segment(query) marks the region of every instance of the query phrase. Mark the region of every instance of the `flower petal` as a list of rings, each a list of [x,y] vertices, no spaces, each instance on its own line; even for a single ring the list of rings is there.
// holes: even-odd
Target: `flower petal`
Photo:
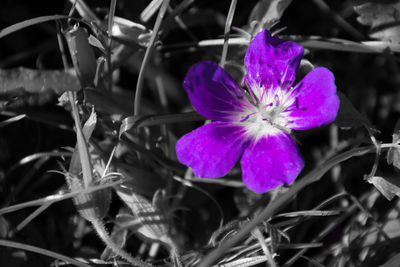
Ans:
[[[183,85],[187,92],[190,100],[197,112],[209,119],[220,121],[231,121],[236,119],[243,110],[245,105],[249,105],[249,104],[244,94],[235,81],[227,72],[215,63],[210,61],[206,61],[195,64],[191,67],[186,76]]]
[[[292,137],[286,133],[280,132],[274,135],[265,136],[259,139],[248,147],[244,152],[241,161],[244,182],[249,189],[257,193],[263,193],[269,190],[277,187],[283,184],[291,184],[298,175],[304,166],[304,162],[301,156],[298,148]]]
[[[240,157],[248,143],[248,139],[245,134],[245,129],[241,126],[237,126],[224,122],[214,122],[205,125],[185,135],[179,139],[176,145],[176,151],[178,159],[181,163],[191,167],[197,177],[210,178],[220,177],[226,175],[233,167]]]
[[[336,93],[336,88],[333,74],[328,69],[321,67],[314,69],[305,76],[294,89],[297,95],[297,98],[294,104],[297,107],[293,108],[287,115],[288,120],[290,121],[287,126],[292,129],[299,130],[304,130],[321,126],[332,122],[336,117],[339,107],[339,99]]]
[[[249,83],[251,88],[256,95],[260,97],[262,92],[257,92],[261,89],[273,88],[276,83],[280,86],[284,85],[290,87],[295,79],[301,58],[302,58],[304,50],[302,46],[294,42],[280,39],[276,36],[271,36],[270,31],[264,30],[257,34],[250,44],[245,59],[245,64],[247,73],[246,78]]]

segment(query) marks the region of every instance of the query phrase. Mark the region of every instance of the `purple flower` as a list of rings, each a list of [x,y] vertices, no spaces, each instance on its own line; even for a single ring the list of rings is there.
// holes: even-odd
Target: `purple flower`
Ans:
[[[327,69],[322,67],[315,68],[302,79],[296,86],[292,86],[303,54],[303,47],[293,42],[279,39],[265,30],[258,34],[250,44],[245,59],[246,75],[245,80],[250,96],[246,96],[231,76],[215,63],[207,61],[198,63],[191,67],[186,76],[183,85],[194,108],[202,115],[214,121],[191,132],[179,139],[176,145],[177,158],[180,162],[192,168],[196,177],[213,178],[226,175],[240,158],[244,184],[256,193],[263,193],[282,184],[291,184],[302,170],[304,163],[294,139],[290,136],[291,130],[304,130],[330,123],[335,119],[339,106],[333,74]]]

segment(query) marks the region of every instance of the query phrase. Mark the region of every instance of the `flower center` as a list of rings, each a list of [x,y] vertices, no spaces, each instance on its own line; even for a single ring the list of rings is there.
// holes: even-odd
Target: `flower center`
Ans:
[[[254,135],[257,139],[263,136],[273,135],[283,131],[290,134],[291,130],[287,126],[289,121],[284,112],[295,102],[295,98],[290,93],[291,90],[287,90],[275,89],[273,95],[268,93],[259,98],[254,105],[246,110],[246,115],[242,118],[241,123],[246,127],[248,134]]]

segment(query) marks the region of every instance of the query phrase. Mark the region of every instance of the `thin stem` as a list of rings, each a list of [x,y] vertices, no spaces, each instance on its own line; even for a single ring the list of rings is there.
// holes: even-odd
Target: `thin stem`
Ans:
[[[237,234],[223,243],[217,248],[207,255],[203,259],[198,266],[201,267],[205,267],[212,266],[223,254],[226,251],[247,236],[258,224],[272,216],[276,212],[287,204],[287,202],[308,185],[319,180],[325,173],[338,164],[351,158],[364,155],[368,153],[376,152],[376,147],[373,145],[353,149],[349,151],[340,154],[328,160],[321,166],[316,168],[292,186],[290,188],[286,193],[281,195],[278,197],[261,211],[253,220],[243,226]],[[382,144],[380,148],[385,149],[392,147],[400,148],[395,144]]]
[[[20,231],[35,218],[38,216],[49,207],[51,206],[52,202],[48,203],[45,203],[38,208],[26,218],[16,227],[16,231]]]
[[[79,116],[78,108],[75,101],[75,95],[73,91],[68,91],[67,93],[72,110],[72,113],[75,124],[76,130],[77,140],[81,164],[83,175],[83,181],[86,188],[91,184],[93,180],[92,173],[92,167],[87,145],[87,143],[82,131],[82,128]],[[68,65],[65,52],[65,49],[62,41],[60,25],[57,23],[57,36],[59,47],[61,53],[64,69],[66,71],[68,71]]]
[[[226,59],[228,50],[228,46],[229,34],[235,11],[237,2],[237,0],[232,0],[231,3],[228,13],[225,26],[224,33],[224,42],[223,47],[220,64],[220,65],[223,69],[226,62]]]
[[[123,183],[123,179],[118,181],[109,183],[102,185],[97,186],[93,186],[72,192],[64,194],[57,194],[38,199],[18,204],[4,208],[0,209],[0,215],[1,215],[19,210],[25,208],[35,206],[39,206],[45,204],[52,204],[59,201],[72,198],[80,194],[86,194],[90,193],[107,188],[118,185],[122,183]]]
[[[90,158],[86,140],[83,133],[78,110],[77,105],[75,101],[75,95],[73,91],[68,91],[68,95],[70,104],[72,108],[72,113],[75,124],[76,130],[78,149],[82,169],[84,186],[85,188],[91,185],[93,181],[92,172],[92,166]]]
[[[141,97],[143,88],[144,72],[150,58],[151,53],[154,47],[154,45],[161,23],[168,8],[168,7],[170,0],[164,0],[159,12],[153,29],[153,33],[145,53],[139,73],[136,89],[134,103],[134,114],[135,116],[139,114],[140,112]]]
[[[51,251],[41,248],[29,245],[11,241],[7,240],[0,240],[0,246],[9,247],[32,252],[39,254],[40,254],[72,264],[76,266],[83,267],[91,267],[91,266],[80,261],[74,259],[55,252]]]
[[[111,93],[112,87],[113,81],[111,56],[112,52],[112,30],[114,22],[114,18],[117,1],[118,0],[111,0],[110,8],[108,18],[108,40],[107,55],[107,59],[108,79],[108,89]]]
[[[91,222],[95,230],[99,236],[106,245],[109,248],[116,254],[126,260],[134,266],[145,267],[149,267],[153,265],[151,265],[131,256],[130,254],[126,252],[113,242],[106,230],[103,223],[99,220],[95,219],[97,220],[92,220]]]

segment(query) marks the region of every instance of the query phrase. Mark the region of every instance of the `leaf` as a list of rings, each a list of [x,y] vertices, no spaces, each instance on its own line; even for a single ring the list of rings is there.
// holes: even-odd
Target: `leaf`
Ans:
[[[116,191],[121,200],[125,202],[140,223],[140,227],[136,229],[138,234],[143,237],[153,242],[161,242],[168,245],[171,244],[171,240],[168,234],[168,228],[163,215],[154,207],[150,201],[129,189],[122,186],[116,187]]]
[[[254,21],[261,22],[255,27],[254,34],[255,34],[264,28],[269,29],[280,19],[287,7],[291,4],[292,0],[260,0],[254,7],[250,15],[249,20],[250,25]]]
[[[0,95],[10,94],[11,95],[14,93],[18,95],[23,92],[34,94],[44,93],[49,90],[50,90],[59,95],[67,91],[78,91],[80,88],[79,82],[76,76],[68,72],[56,70],[39,70],[20,67],[21,68],[4,69],[0,69]]]
[[[135,116],[126,117],[122,122],[120,129],[121,134],[126,131],[132,128],[151,126],[173,123],[178,123],[192,121],[204,121],[207,119],[202,116],[196,112],[188,112],[184,113],[157,115]]]
[[[17,23],[5,28],[0,31],[0,38],[2,38],[10,34],[25,28],[31,26],[45,22],[63,19],[73,19],[75,18],[63,15],[52,15],[50,16],[43,16],[30,19]]]
[[[281,236],[277,228],[272,225],[268,223],[267,224],[267,228],[269,235],[271,239],[271,252],[274,253],[275,253],[281,240]]]
[[[365,126],[370,127],[370,124],[367,118],[365,118],[362,114],[358,112],[347,97],[342,93],[338,91],[338,95],[340,100],[340,105],[338,113],[334,123],[340,127],[345,129],[358,127]]]
[[[106,52],[106,50],[103,45],[100,41],[99,39],[98,39],[94,36],[93,35],[89,35],[88,40],[89,44],[93,46],[98,48],[100,50],[105,54]]]
[[[112,28],[112,38],[124,44],[131,45],[147,47],[151,37],[152,31],[147,29],[146,27],[142,25],[120,17],[114,16],[114,24]]]
[[[357,21],[363,25],[370,26],[371,30],[369,36],[372,38],[381,40],[389,43],[393,43],[400,44],[400,1],[392,1],[392,3],[384,3],[370,2],[356,6],[354,8],[355,12],[359,14],[359,18],[358,16]]]
[[[75,25],[69,29],[64,33],[66,39],[74,67],[78,77],[81,83],[82,87],[87,87],[92,85],[96,74],[96,70],[97,66],[96,59],[93,48],[89,42],[89,36],[85,28],[81,27]]]
[[[98,25],[102,24],[101,23],[101,21],[95,14],[86,4],[83,0],[69,0],[70,3],[75,6],[76,9],[81,17],[88,21],[90,21],[95,23]]]
[[[381,267],[397,267],[399,266],[400,258],[400,253],[398,253],[392,257],[387,261],[383,264],[379,266]]]
[[[117,244],[120,248],[124,247],[127,239],[128,231],[126,227],[124,227],[128,220],[128,224],[130,219],[132,219],[132,216],[126,214],[128,208],[124,207],[122,208],[121,208],[115,219],[114,227],[110,236],[114,243],[115,244]],[[106,247],[103,251],[101,255],[101,259],[110,259],[115,256],[115,253],[108,247]]]
[[[152,0],[146,8],[141,12],[140,17],[141,21],[146,22],[155,14],[160,7],[162,3],[162,0]]]
[[[290,217],[309,216],[330,216],[337,215],[341,213],[341,211],[337,210],[308,210],[304,211],[300,211],[284,213],[279,214],[274,217]]]
[[[97,122],[97,116],[96,114],[93,110],[92,112],[88,119],[85,123],[82,129],[83,134],[85,139],[87,143],[88,142],[93,132]],[[82,169],[79,157],[78,146],[78,144],[77,144],[73,153],[71,159],[68,172],[74,175],[78,175],[81,171]]]
[[[21,120],[27,117],[26,114],[20,114],[22,115],[18,115],[6,120],[0,122],[0,128],[4,127],[8,125]]]
[[[387,47],[382,45],[378,46],[373,43],[363,42],[361,43],[344,39],[338,38],[328,38],[320,36],[294,36],[292,39],[300,44],[306,48],[313,49],[323,49],[328,50],[349,52],[366,53],[381,53]]]
[[[387,177],[385,178],[377,176],[373,176],[368,179],[368,182],[374,185],[380,193],[386,197],[389,201],[393,199],[395,195],[396,196],[400,197],[400,180],[395,177]]]
[[[388,150],[387,156],[387,160],[388,164],[392,164],[396,169],[400,170],[400,149],[392,147]],[[400,141],[400,118],[396,123],[393,135],[392,136],[392,143],[394,144],[398,144]]]
[[[116,162],[117,171],[125,177],[124,186],[125,187],[133,191],[142,195],[148,196],[152,196],[157,189],[161,187],[165,186],[165,180],[161,179],[160,175],[154,172],[149,171],[133,165],[131,164],[127,164],[120,162]]]
[[[2,216],[0,216],[0,237],[1,239],[6,238],[10,237],[8,236],[11,230],[11,227],[8,221]]]
[[[73,198],[74,203],[81,216],[90,222],[94,219],[102,219],[107,214],[111,200],[111,192],[109,188],[103,190],[99,190],[91,193],[84,194],[80,194]],[[72,192],[83,189],[85,186],[81,177],[82,168],[79,150],[80,148],[78,141],[69,164],[69,172],[66,176],[66,180],[71,191]],[[85,138],[87,143],[91,136],[95,128],[97,121],[97,115],[93,110],[90,116],[82,128],[83,137]],[[101,184],[105,182],[96,179],[95,184]]]
[[[389,49],[390,51],[399,53],[400,51],[400,42],[399,44],[395,43],[391,43],[383,41],[365,41],[361,43],[371,48],[376,50],[378,52],[382,52]]]
[[[253,266],[267,261],[268,260],[266,256],[255,256],[253,257],[241,258],[237,260],[230,262],[226,263],[222,263],[218,264],[218,267],[244,267]]]
[[[76,76],[68,72],[56,70],[38,70],[19,67],[21,68],[4,69],[0,69],[0,109],[5,107],[12,108],[18,108],[22,106],[38,106],[46,104],[53,99],[55,94],[60,95],[68,90],[77,91],[81,88],[78,80]]]

